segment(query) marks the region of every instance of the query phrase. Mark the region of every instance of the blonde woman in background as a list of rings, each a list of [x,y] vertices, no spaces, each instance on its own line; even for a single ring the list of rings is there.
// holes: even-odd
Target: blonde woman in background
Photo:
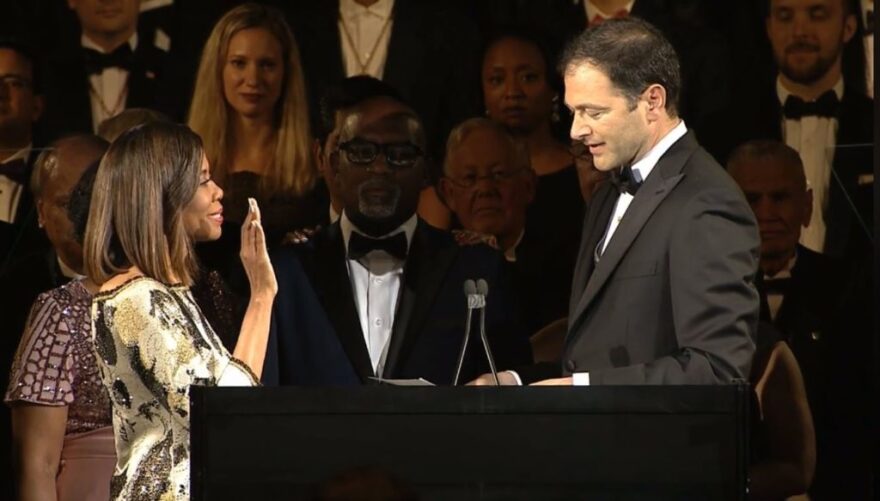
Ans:
[[[215,26],[203,50],[188,120],[189,126],[202,137],[215,180],[225,191],[226,220],[239,225],[247,215],[247,199],[253,196],[259,203],[269,246],[276,244],[288,231],[313,227],[326,221],[329,199],[325,187],[321,184],[312,158],[307,103],[298,47],[281,13],[272,7],[250,3],[236,7],[223,16]]]

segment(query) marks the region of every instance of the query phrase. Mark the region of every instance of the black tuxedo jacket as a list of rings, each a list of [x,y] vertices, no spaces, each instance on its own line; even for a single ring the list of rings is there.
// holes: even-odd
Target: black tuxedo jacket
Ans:
[[[633,200],[597,264],[593,256],[607,226],[619,193],[610,182],[600,187],[588,209],[569,304],[568,330],[560,373],[590,372],[590,384],[720,384],[747,378],[754,348],[754,339],[760,303],[753,281],[757,268],[759,239],[755,218],[738,187],[688,132],[661,157]],[[554,374],[524,374],[527,380]]]
[[[498,368],[529,362],[531,358],[527,335],[517,317],[500,254],[485,246],[459,247],[448,233],[435,229],[420,221],[413,235],[402,281],[383,377],[398,378],[424,378],[437,384],[451,384],[463,336],[466,304],[461,284],[467,279],[485,278],[490,286],[487,311],[487,330]],[[374,374],[359,320],[348,272],[342,233],[338,222],[317,233],[307,244],[279,248],[272,258],[279,286],[275,302],[263,380],[266,384],[323,385],[349,385],[367,383]],[[465,382],[489,369],[480,345],[476,318],[461,380]]]
[[[84,53],[77,38],[76,42],[59,48],[49,62],[46,72],[46,109],[43,126],[44,135],[47,140],[53,140],[61,136],[72,133],[92,133],[93,129],[88,75],[84,64]],[[143,107],[156,109],[166,60],[166,53],[153,45],[153,39],[151,35],[140,33],[137,46],[134,53],[133,64],[129,71],[128,92],[125,108]]]
[[[825,253],[835,257],[863,257],[872,249],[866,229],[873,229],[873,108],[873,100],[845,86],[838,116],[838,129],[825,216],[827,228],[825,243]],[[768,82],[769,92],[763,94],[752,110],[741,109],[739,113],[741,123],[730,136],[737,139],[728,149],[751,139],[771,139],[782,140],[782,111],[775,89],[775,79],[772,87]],[[864,229],[858,219],[865,223]]]
[[[867,272],[858,269],[849,262],[828,257],[798,245],[796,263],[791,272],[791,281],[785,293],[774,323],[790,346],[800,366],[815,427],[817,443],[817,462],[814,479],[810,492],[814,499],[866,499],[870,490],[870,408],[871,394],[870,354],[872,350],[872,290]]]
[[[26,184],[21,194],[13,223],[0,222],[0,276],[2,276],[12,263],[28,254],[47,249],[49,245],[44,233],[38,226],[38,218],[34,200],[29,186]],[[27,163],[28,167],[27,179],[30,179],[34,164],[39,153],[35,149],[30,152]]]
[[[481,61],[479,37],[475,23],[446,2],[427,0],[396,0],[393,9],[393,21],[384,71],[383,80],[395,87],[418,114],[425,125],[430,151],[438,158],[445,145],[445,139],[452,127],[464,119],[480,113],[480,67]],[[340,83],[345,77],[342,48],[338,27],[339,1],[313,0],[309,2],[299,2],[286,8],[302,54],[303,70],[307,79],[313,123],[317,117],[319,99],[328,87]]]

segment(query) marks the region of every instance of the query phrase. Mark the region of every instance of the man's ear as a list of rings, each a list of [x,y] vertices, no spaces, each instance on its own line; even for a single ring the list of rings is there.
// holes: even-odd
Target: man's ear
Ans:
[[[45,98],[42,96],[35,96],[35,113],[34,122],[37,122],[42,116],[45,110]]]
[[[35,201],[36,208],[37,212],[38,228],[44,228],[44,221],[45,221],[43,200],[40,198]]]
[[[805,228],[809,226],[811,220],[813,208],[813,192],[811,188],[807,188],[804,199],[804,213],[803,220],[801,224]]]
[[[848,14],[844,21],[844,26],[842,34],[843,40],[844,45],[848,43],[853,37],[856,33],[858,24],[858,19],[855,14]]]
[[[652,84],[643,92],[642,97],[647,103],[648,107],[649,118],[657,119],[661,110],[665,110],[666,104],[666,90],[662,85],[656,84]]]
[[[456,212],[454,192],[455,187],[449,179],[445,177],[440,177],[438,184],[438,191],[441,198],[442,202],[446,204],[452,212]]]

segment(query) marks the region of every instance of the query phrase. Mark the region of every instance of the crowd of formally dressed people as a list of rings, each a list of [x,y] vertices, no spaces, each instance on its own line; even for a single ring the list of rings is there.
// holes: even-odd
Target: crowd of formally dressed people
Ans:
[[[0,411],[0,495],[29,499],[188,499],[190,385],[362,385],[379,378],[494,383],[478,335],[459,361],[465,318],[464,281],[479,278],[488,283],[487,337],[502,384],[723,384],[746,379],[752,386],[750,497],[755,498],[869,499],[873,490],[871,425],[873,305],[873,67],[865,52],[869,3],[852,0],[762,0],[720,3],[695,0],[486,1],[356,0],[247,3],[233,0],[49,0],[12,3],[0,22],[0,369],[7,407]]]

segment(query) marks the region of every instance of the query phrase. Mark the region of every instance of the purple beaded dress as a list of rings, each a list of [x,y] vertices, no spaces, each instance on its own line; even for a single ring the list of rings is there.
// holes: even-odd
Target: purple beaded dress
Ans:
[[[68,415],[56,486],[58,500],[107,500],[116,457],[113,438],[110,400],[102,383],[91,338],[91,320],[90,315],[92,296],[79,279],[69,283],[40,295],[34,303],[12,367],[9,387],[6,392],[4,401],[9,405],[28,404],[52,406],[68,406]]]

